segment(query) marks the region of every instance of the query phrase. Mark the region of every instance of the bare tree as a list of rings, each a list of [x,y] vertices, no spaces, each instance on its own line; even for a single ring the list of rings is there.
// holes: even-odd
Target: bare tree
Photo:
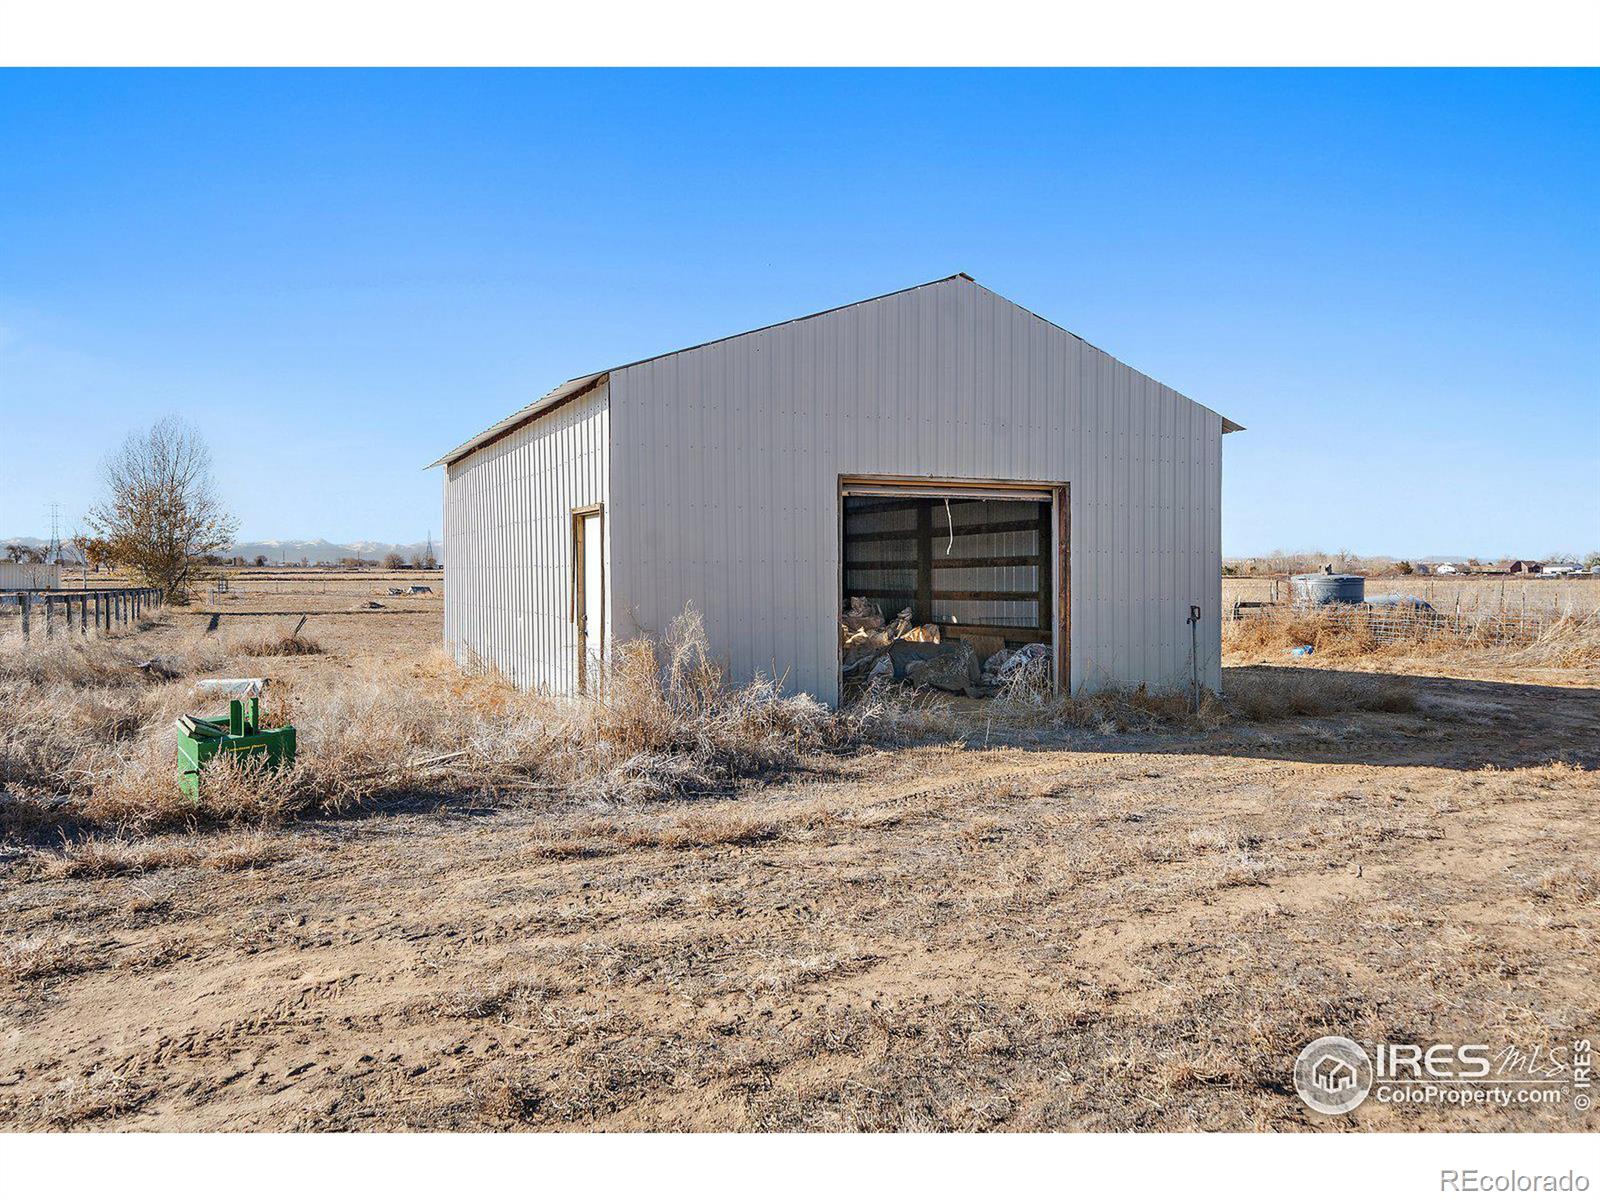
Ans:
[[[230,545],[238,523],[224,510],[211,479],[209,450],[197,431],[169,417],[142,434],[132,434],[101,469],[106,498],[88,514],[88,523],[107,544],[109,559],[131,570],[145,585],[165,589],[169,601],[182,601],[197,578],[199,565]]]
[[[385,555],[383,562],[386,569],[391,570],[397,570],[402,568],[406,565],[404,557],[399,552],[391,551]]]

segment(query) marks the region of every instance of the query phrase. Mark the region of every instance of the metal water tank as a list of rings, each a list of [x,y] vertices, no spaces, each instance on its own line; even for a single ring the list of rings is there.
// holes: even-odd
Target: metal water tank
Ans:
[[[1303,605],[1322,605],[1338,603],[1359,604],[1364,601],[1365,577],[1359,575],[1315,573],[1292,576],[1292,590],[1295,603]]]

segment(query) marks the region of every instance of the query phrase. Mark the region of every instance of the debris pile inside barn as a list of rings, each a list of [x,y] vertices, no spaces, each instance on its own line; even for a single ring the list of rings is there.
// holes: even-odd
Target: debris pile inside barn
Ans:
[[[845,681],[861,685],[877,680],[898,683],[914,689],[935,689],[982,699],[993,695],[1020,674],[1047,672],[1051,651],[1046,643],[1029,643],[1012,651],[1000,639],[976,637],[945,640],[937,623],[913,624],[913,611],[908,606],[887,622],[878,604],[861,597],[852,597],[840,619],[840,647]]]

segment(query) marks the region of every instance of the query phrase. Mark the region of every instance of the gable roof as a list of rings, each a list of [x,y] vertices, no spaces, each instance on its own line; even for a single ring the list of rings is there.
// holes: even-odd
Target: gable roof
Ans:
[[[959,272],[953,275],[752,329],[610,367],[597,372],[572,378],[436,459],[426,469],[450,464],[606,381],[611,373],[635,366],[823,316],[924,288],[961,279],[980,287],[969,273]],[[1015,305],[1038,319],[1087,344],[1086,340],[1020,305]],[[1222,433],[1242,431],[1244,427],[1222,416]]]

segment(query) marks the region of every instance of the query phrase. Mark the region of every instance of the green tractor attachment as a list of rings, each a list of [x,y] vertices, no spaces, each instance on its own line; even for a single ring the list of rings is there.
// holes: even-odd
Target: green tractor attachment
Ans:
[[[227,716],[209,717],[181,716],[177,722],[177,750],[181,790],[193,800],[199,798],[200,772],[203,764],[218,754],[233,754],[254,760],[260,760],[275,770],[293,764],[296,747],[296,732],[293,726],[262,729],[260,722],[259,701],[266,679],[222,679],[201,681],[198,686],[204,691],[229,697],[229,710]]]

